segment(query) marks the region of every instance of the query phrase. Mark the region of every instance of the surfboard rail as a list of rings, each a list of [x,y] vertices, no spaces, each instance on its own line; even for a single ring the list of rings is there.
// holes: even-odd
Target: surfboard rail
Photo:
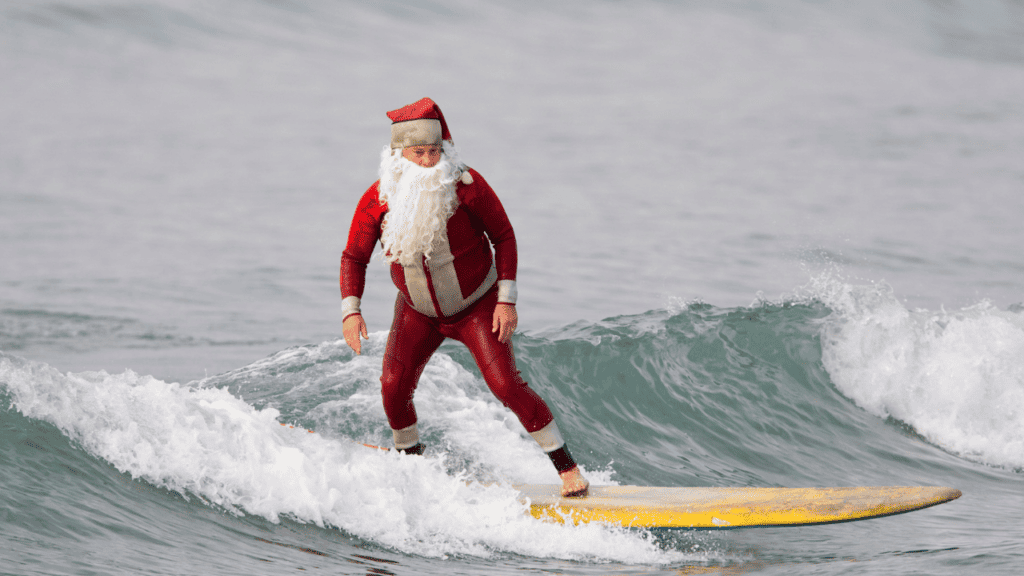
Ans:
[[[910,486],[791,488],[591,486],[589,496],[582,498],[561,498],[559,485],[519,485],[520,501],[530,504],[530,515],[542,520],[573,524],[598,522],[629,527],[658,528],[725,529],[747,527],[800,526],[847,522],[904,513],[951,501],[962,496],[961,490],[945,487]]]

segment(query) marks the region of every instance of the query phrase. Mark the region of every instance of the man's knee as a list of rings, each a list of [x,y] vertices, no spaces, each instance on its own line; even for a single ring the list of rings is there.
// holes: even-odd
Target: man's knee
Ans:
[[[382,368],[382,374],[380,379],[382,384],[382,388],[385,392],[396,389],[400,387],[405,370],[405,366],[398,360],[391,356],[385,356]]]
[[[551,412],[544,400],[523,380],[519,371],[514,369],[506,370],[502,369],[501,363],[493,363],[482,369],[485,380],[492,392],[504,405],[515,413],[523,425],[530,431],[541,428],[552,420]]]

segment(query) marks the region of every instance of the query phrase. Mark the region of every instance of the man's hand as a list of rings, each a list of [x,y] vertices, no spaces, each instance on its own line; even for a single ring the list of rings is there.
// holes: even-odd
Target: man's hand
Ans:
[[[361,353],[361,348],[360,335],[364,339],[368,339],[368,334],[366,325],[361,314],[352,314],[343,320],[343,334],[346,342],[353,350],[357,355]]]
[[[517,327],[518,319],[516,309],[514,305],[503,303],[498,303],[495,308],[492,324],[492,332],[498,332],[498,340],[502,343],[507,343],[510,339]]]

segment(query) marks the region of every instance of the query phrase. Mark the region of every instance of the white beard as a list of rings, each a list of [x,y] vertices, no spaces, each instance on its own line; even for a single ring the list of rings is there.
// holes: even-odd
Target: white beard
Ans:
[[[401,149],[392,150],[386,145],[381,156],[379,195],[380,201],[387,204],[388,211],[384,217],[382,229],[383,259],[388,263],[397,262],[404,266],[415,264],[423,257],[430,258],[433,242],[445,232],[447,222],[457,207],[456,184],[465,169],[453,147],[445,141],[440,161],[434,167],[424,168],[402,157]]]

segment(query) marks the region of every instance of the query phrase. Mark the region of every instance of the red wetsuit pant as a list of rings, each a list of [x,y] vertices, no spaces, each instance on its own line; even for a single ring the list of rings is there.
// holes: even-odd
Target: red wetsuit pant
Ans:
[[[493,315],[497,302],[497,290],[493,289],[466,310],[447,318],[431,318],[416,311],[407,304],[402,294],[397,296],[394,318],[383,359],[382,390],[384,408],[392,429],[402,429],[418,422],[412,398],[420,376],[428,360],[446,338],[456,339],[468,347],[489,388],[502,403],[514,412],[528,432],[535,432],[552,422],[553,417],[547,405],[525,382],[516,368],[511,343],[499,343],[497,333],[492,332]]]

